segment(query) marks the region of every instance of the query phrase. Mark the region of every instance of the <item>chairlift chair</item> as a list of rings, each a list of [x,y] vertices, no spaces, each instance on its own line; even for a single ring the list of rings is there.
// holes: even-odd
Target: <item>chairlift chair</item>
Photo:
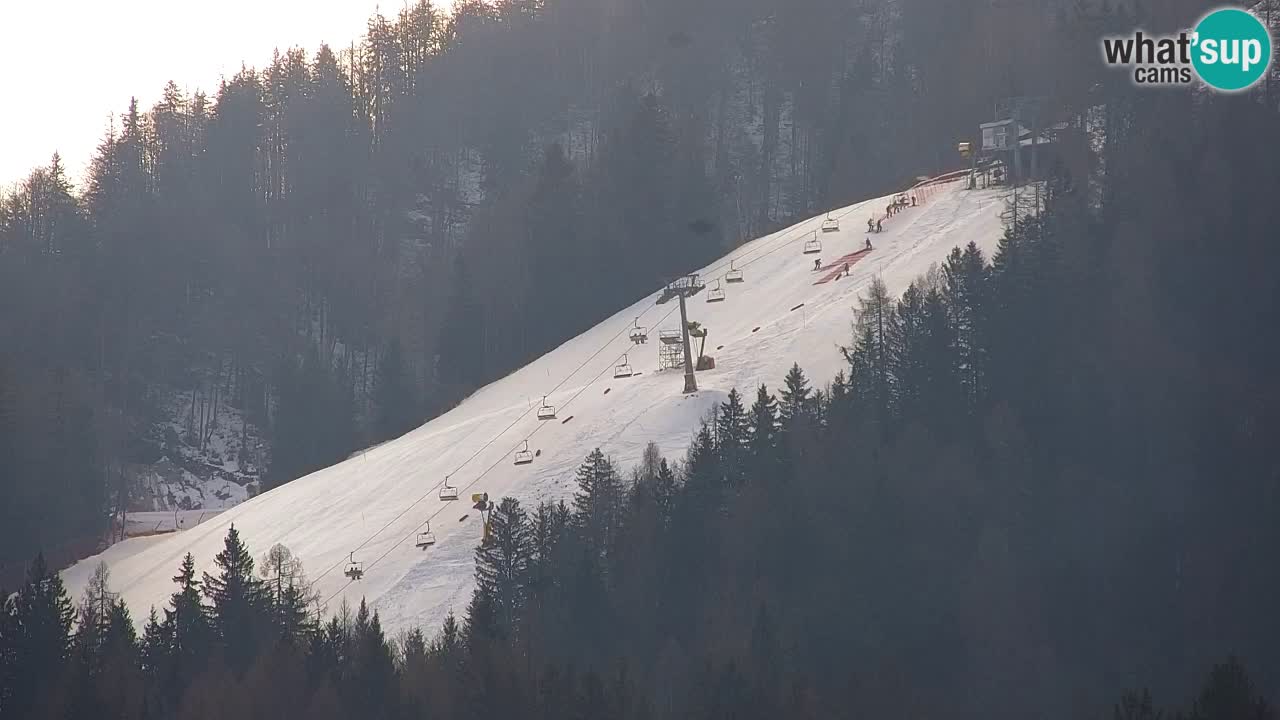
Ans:
[[[821,232],[826,233],[835,232],[839,231],[839,223],[837,219],[831,217],[829,213],[821,226]]]
[[[555,408],[547,403],[545,395],[543,401],[537,412],[537,419],[541,421],[555,419],[556,417],[556,412]]]
[[[725,292],[720,286],[719,280],[717,280],[715,286],[708,290],[707,299],[707,303],[722,302],[725,300]]]
[[[449,483],[449,478],[447,475],[439,493],[439,498],[444,501],[448,501],[457,500],[458,496],[458,490],[456,486],[451,486]]]
[[[805,242],[803,249],[803,254],[814,254],[822,251],[822,244],[816,235],[813,238]]]
[[[514,456],[514,465],[525,465],[533,462],[533,454],[528,448],[528,443],[525,439],[522,449],[517,451]]]
[[[631,341],[636,345],[647,343],[647,333],[646,328],[638,325],[638,318],[636,318],[634,326],[629,335]]]
[[[731,267],[729,271],[727,271],[724,278],[726,283],[740,283],[744,281],[743,271],[735,268],[735,261],[731,261]]]
[[[629,364],[628,357],[625,353],[620,364],[616,365],[613,375],[614,379],[619,379],[631,377],[634,373],[633,369]]]
[[[355,582],[363,578],[363,563],[354,560],[354,554],[353,552],[349,554],[349,565],[343,574]]]
[[[424,549],[436,543],[434,535],[431,531],[429,521],[427,521],[426,529],[417,534],[416,547]]]

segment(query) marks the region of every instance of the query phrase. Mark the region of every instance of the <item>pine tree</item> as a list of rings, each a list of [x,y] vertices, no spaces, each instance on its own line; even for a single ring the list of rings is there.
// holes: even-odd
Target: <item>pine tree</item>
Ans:
[[[660,520],[664,527],[669,526],[677,492],[677,487],[675,474],[664,457],[660,463],[654,485],[654,496]]]
[[[136,717],[142,714],[146,698],[145,678],[141,666],[141,647],[130,612],[122,600],[116,600],[111,607],[108,623],[103,634],[101,648],[100,672],[96,680],[96,693],[103,715],[118,717]]]
[[[432,654],[437,657],[446,661],[456,656],[463,641],[463,632],[459,627],[456,617],[453,613],[449,612],[442,624],[440,633],[432,643]]]
[[[778,427],[778,401],[768,391],[766,385],[762,384],[758,388],[756,398],[750,410],[749,424],[750,430],[748,445],[753,471],[763,476],[767,475],[770,464],[776,456]]]
[[[721,469],[719,448],[710,423],[704,420],[687,454],[685,481],[684,487],[688,501],[687,510],[694,513],[708,513],[721,510],[723,503],[723,474]]]
[[[721,404],[716,421],[716,434],[721,466],[726,483],[731,487],[742,484],[745,479],[748,448],[750,438],[749,419],[740,394],[734,387],[730,392],[725,402]]]
[[[958,248],[952,250],[943,266],[944,294],[955,336],[961,380],[965,389],[968,411],[973,413],[986,394],[987,350],[988,346],[987,327],[989,271],[981,250],[971,242],[962,253]]]
[[[784,388],[781,394],[778,408],[779,420],[782,432],[791,432],[802,419],[809,415],[812,408],[812,398],[807,378],[796,362],[789,371],[784,380]]]
[[[577,488],[573,498],[574,521],[589,549],[599,557],[603,557],[611,547],[619,524],[624,494],[621,479],[615,466],[597,447],[587,457],[577,471]]]
[[[165,617],[162,625],[172,644],[171,649],[176,675],[182,681],[189,681],[203,666],[204,660],[212,649],[213,631],[208,613],[201,600],[202,586],[195,576],[194,557],[188,552],[184,557],[179,574],[172,579],[180,588],[171,596],[170,605],[164,612]]]
[[[351,657],[347,670],[347,681],[345,685],[349,707],[359,712],[363,717],[376,718],[389,717],[398,698],[394,690],[396,675],[392,650],[385,637],[377,611],[371,614],[363,598],[352,629],[351,648]]]
[[[254,562],[233,523],[224,541],[224,548],[214,559],[220,572],[215,576],[204,573],[202,592],[210,601],[213,626],[233,667],[246,668],[259,648],[258,640],[266,613],[263,586],[254,576]]]
[[[1255,685],[1237,658],[1231,657],[1226,662],[1215,665],[1209,675],[1189,714],[1189,720],[1233,720],[1237,718],[1249,718],[1253,720],[1275,720],[1276,712],[1258,692]]]
[[[32,717],[52,713],[63,704],[62,696],[71,645],[71,632],[74,609],[59,575],[49,570],[42,555],[38,554],[28,569],[26,579],[16,595],[14,605],[16,640],[14,651],[14,681],[11,705],[16,717]]]
[[[513,639],[523,619],[532,580],[531,569],[534,553],[534,533],[526,513],[516,499],[507,497],[503,499],[491,514],[489,534],[475,552],[476,578],[476,594],[484,594],[486,607],[481,609],[493,613],[497,636]]]

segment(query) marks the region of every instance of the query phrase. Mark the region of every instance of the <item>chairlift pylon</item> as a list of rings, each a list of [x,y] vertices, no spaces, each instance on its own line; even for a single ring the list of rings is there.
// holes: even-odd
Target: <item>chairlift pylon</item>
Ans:
[[[353,581],[357,581],[362,579],[364,573],[363,568],[363,563],[359,561],[354,561],[354,552],[349,553],[349,564],[344,574]]]
[[[636,345],[647,343],[647,328],[638,325],[638,316],[634,322],[634,326],[631,330],[629,336],[631,341]]]
[[[548,404],[545,395],[544,396],[543,401],[537,412],[537,420],[550,420],[556,418],[556,412],[555,407]]]
[[[809,240],[804,243],[803,254],[812,254],[822,252],[822,243],[815,233],[812,239]]]
[[[449,484],[449,476],[446,475],[443,486],[441,488],[439,494],[439,498],[444,501],[450,501],[458,499],[458,488]]]
[[[627,354],[624,354],[621,363],[615,366],[613,377],[619,379],[631,377],[634,373],[633,369],[629,364],[628,358]]]
[[[417,534],[416,547],[424,549],[436,543],[434,535],[430,529],[430,521],[428,520],[424,531]]]
[[[523,448],[515,453],[514,458],[514,465],[525,465],[533,462],[533,454],[528,448],[528,442],[527,439],[523,441]]]
[[[743,271],[735,268],[735,261],[731,260],[731,265],[730,270],[725,273],[725,283],[740,283],[744,281]]]
[[[706,302],[710,303],[721,302],[725,301],[725,292],[720,286],[720,281],[716,280],[714,287],[708,290]]]

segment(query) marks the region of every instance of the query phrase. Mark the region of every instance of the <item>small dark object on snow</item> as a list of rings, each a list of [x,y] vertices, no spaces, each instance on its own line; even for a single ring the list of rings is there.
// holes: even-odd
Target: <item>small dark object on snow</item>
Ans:
[[[753,328],[752,333],[753,333],[757,332],[760,328],[760,326],[755,326],[757,327]]]
[[[463,516],[459,518],[459,522],[462,522],[468,519],[469,515],[463,515]]]
[[[562,424],[566,424],[571,420],[572,420],[574,416],[569,416],[562,421]]]
[[[801,308],[806,304],[802,303],[790,309],[790,311],[794,311]]]

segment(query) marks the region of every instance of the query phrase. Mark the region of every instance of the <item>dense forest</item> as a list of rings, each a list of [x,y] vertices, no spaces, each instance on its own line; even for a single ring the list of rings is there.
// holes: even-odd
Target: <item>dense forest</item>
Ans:
[[[36,558],[0,611],[0,716],[28,718],[415,717],[677,718],[945,716],[1269,719],[1280,685],[1280,463],[1280,308],[1277,102],[1265,90],[1241,95],[1139,90],[1096,65],[1097,39],[1109,27],[1162,29],[1210,5],[1189,0],[1146,10],[1070,2],[1001,6],[909,0],[780,3],[547,1],[459,5],[447,16],[419,4],[392,21],[375,18],[359,47],[282,54],[270,67],[229,78],[213,99],[171,91],[150,113],[132,106],[103,144],[84,188],[72,190],[56,158],[0,201],[0,538],[5,560]],[[1098,132],[1086,163],[1047,167],[1039,205],[1016,216],[993,257],[962,247],[896,299],[877,283],[861,301],[844,348],[847,372],[809,380],[798,365],[774,388],[742,388],[701,426],[685,459],[658,456],[626,471],[597,451],[582,462],[572,504],[499,503],[476,557],[476,591],[464,616],[388,639],[371,608],[319,608],[300,561],[279,545],[256,561],[232,532],[211,576],[182,564],[166,608],[127,608],[114,598],[105,566],[77,606],[38,551],[94,531],[128,490],[123,467],[154,451],[149,425],[163,391],[186,392],[192,407],[231,403],[270,445],[267,486],[339,459],[357,444],[401,432],[699,261],[789,218],[899,186],[913,175],[951,166],[955,140],[970,136],[996,96],[1048,94],[1063,120],[1088,116]]]
[[[339,460],[356,448],[398,435],[700,262],[795,218],[900,188],[917,175],[959,167],[955,144],[992,116],[993,101],[1015,93],[1053,95],[1056,117],[1078,117],[1102,75],[1095,59],[1099,28],[1132,26],[1130,17],[1066,0],[1005,7],[926,0],[662,0],[508,0],[456,2],[447,13],[422,0],[391,17],[376,16],[349,47],[281,50],[266,68],[245,68],[207,93],[169,85],[153,108],[123,101],[84,179],[73,186],[59,157],[0,195],[0,498],[0,576],[14,583],[38,546],[61,562],[92,549],[113,513],[137,502],[139,474],[163,456],[202,476],[212,472],[268,488]],[[1198,3],[1162,3],[1152,25],[1169,25]]]

